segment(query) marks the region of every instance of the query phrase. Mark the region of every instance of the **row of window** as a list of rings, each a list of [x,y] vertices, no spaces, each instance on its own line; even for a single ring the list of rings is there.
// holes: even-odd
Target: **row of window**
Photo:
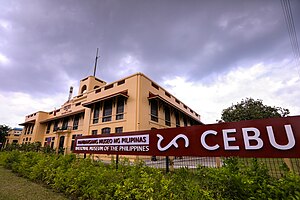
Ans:
[[[46,137],[44,143],[44,147],[46,146],[50,146],[53,150],[55,142],[55,137]],[[82,134],[74,134],[73,136],[72,134],[71,148],[72,152],[74,150],[75,142],[75,138],[78,136],[82,136]]]
[[[158,101],[156,100],[152,100],[150,103],[150,105],[151,121],[158,122],[158,112],[159,110],[158,105]],[[165,125],[167,126],[171,126],[171,115],[170,108],[168,105],[164,105]],[[175,119],[176,127],[180,127],[180,118],[179,111],[176,110],[174,113],[175,113]],[[188,126],[188,117],[184,116],[183,115],[183,120],[184,126]],[[195,120],[191,119],[189,119],[190,123],[190,125],[194,125],[198,123]]]
[[[110,127],[106,127],[101,129],[101,134],[110,134],[111,132],[111,128]],[[123,131],[123,127],[116,127],[115,129],[115,133],[122,133]],[[97,135],[98,134],[98,130],[92,130],[92,135]]]
[[[18,142],[18,140],[12,140],[12,144],[17,144]],[[11,140],[6,140],[6,144],[9,144],[9,141]]]
[[[158,90],[160,89],[160,87],[154,83],[153,82],[151,83],[152,87],[153,87]],[[165,90],[165,95],[170,98],[171,98],[171,94],[166,91]],[[189,108],[190,111],[191,113],[195,113],[196,116],[199,117],[199,115],[193,111],[193,110]],[[180,104],[180,101],[174,97],[176,103]],[[187,109],[188,109],[188,107],[186,105],[182,103],[184,108]]]
[[[108,84],[110,85],[107,85],[104,87],[104,91],[105,90],[106,90],[110,89],[114,87],[114,84]],[[125,83],[125,79],[118,81],[117,84],[118,86],[124,84]],[[101,88],[94,91],[96,92],[94,93],[98,93],[102,91],[100,90],[103,89],[103,88]],[[99,87],[94,87],[94,89],[98,88]]]
[[[23,138],[23,143],[29,141],[30,143],[31,139],[31,136],[30,138],[26,137],[27,138]]]
[[[106,100],[103,102],[102,121],[103,122],[107,122],[112,121],[113,100],[114,99],[108,99],[110,100]],[[119,97],[117,98],[116,107],[116,116],[115,120],[120,120],[124,118],[124,109],[125,101],[124,97]],[[99,122],[100,110],[101,105],[99,101],[98,103],[95,104],[93,112],[93,124],[95,124]]]
[[[25,117],[29,118],[37,115],[36,114],[36,113],[34,113]]]
[[[87,86],[85,85],[82,86],[82,88],[81,88],[81,94],[83,94],[87,92]],[[104,90],[107,90],[110,89],[114,87],[114,84],[109,84],[109,85],[107,85],[104,87]],[[96,85],[96,86],[95,85],[93,89],[97,89],[97,90],[95,90],[95,93],[98,93],[101,92],[101,90],[102,88],[99,88],[99,86]],[[125,83],[125,79],[123,80],[118,81],[117,84],[118,86],[121,85]],[[102,82],[101,80],[98,80],[99,81]],[[99,88],[98,90],[97,88]]]
[[[53,132],[55,132],[59,130],[71,130],[69,129],[77,130],[78,128],[79,122],[81,115],[82,114],[78,114],[74,116],[73,121],[72,127],[70,126],[69,125],[69,117],[65,117],[62,122],[62,126],[61,127],[57,126],[59,125],[59,120],[54,121]],[[50,129],[51,129],[52,122],[50,122],[47,124],[46,133],[50,133]]]
[[[33,133],[34,125],[34,124],[30,125],[25,126],[24,135],[28,135]]]

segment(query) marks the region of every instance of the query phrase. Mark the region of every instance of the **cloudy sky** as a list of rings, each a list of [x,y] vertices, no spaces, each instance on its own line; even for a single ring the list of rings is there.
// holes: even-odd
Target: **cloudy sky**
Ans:
[[[108,82],[114,81],[137,72],[142,72],[169,91],[200,114],[204,123],[214,123],[221,118],[221,111],[247,97],[262,99],[265,104],[272,106],[278,106],[290,109],[292,115],[300,115],[300,66],[295,62],[281,6],[280,0],[145,0],[89,0],[85,1],[73,0],[18,0],[0,0],[0,123],[15,127],[24,121],[26,115],[40,110],[49,111],[59,107],[67,100],[69,87],[74,85],[76,94],[79,80],[93,73],[96,48],[99,47],[100,57],[96,76]],[[300,0],[291,0],[294,21],[299,39],[300,27]]]

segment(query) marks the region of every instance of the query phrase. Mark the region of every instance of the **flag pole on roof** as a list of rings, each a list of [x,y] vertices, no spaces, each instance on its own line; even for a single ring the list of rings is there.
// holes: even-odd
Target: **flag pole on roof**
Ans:
[[[93,76],[97,75],[96,74],[97,61],[100,56],[98,56],[98,48],[97,48],[95,61],[94,70]]]

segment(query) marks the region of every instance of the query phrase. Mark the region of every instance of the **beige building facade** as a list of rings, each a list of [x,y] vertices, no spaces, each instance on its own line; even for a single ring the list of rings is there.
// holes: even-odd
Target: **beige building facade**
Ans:
[[[14,143],[16,144],[20,142],[20,138],[22,133],[22,129],[20,128],[14,128],[10,130],[9,129],[7,136],[4,138],[6,139],[5,142],[5,146],[9,144],[13,144]]]
[[[86,77],[80,81],[78,95],[70,99],[59,108],[49,112],[39,111],[25,117],[25,122],[19,125],[24,126],[19,143],[41,142],[43,147],[47,145],[55,149],[63,149],[65,153],[70,153],[73,149],[76,136],[83,135],[89,135],[108,134],[146,130],[185,126],[197,125],[201,124],[200,115],[194,111],[142,73],[137,73],[130,76],[111,83],[107,83],[93,76]]]

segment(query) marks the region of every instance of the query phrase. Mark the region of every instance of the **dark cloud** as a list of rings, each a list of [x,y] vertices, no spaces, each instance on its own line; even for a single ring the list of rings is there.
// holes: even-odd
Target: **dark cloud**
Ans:
[[[0,5],[0,23],[7,23],[9,27],[0,26],[0,53],[6,56],[11,62],[5,66],[0,61],[0,91],[21,91],[39,93],[48,93],[58,92],[66,89],[57,87],[65,84],[68,79],[78,80],[92,73],[96,48],[100,47],[100,59],[97,76],[107,81],[112,81],[121,78],[117,72],[125,69],[121,62],[126,56],[130,56],[139,62],[133,67],[146,74],[157,81],[166,76],[184,75],[191,79],[203,79],[213,73],[221,73],[239,65],[254,64],[258,62],[275,62],[291,55],[291,51],[287,32],[283,17],[280,1],[267,0],[263,1],[201,1],[197,0],[177,1],[158,0],[150,1],[129,0],[123,1],[100,0],[90,1],[9,1],[1,0]],[[299,34],[300,5],[299,1],[291,1],[293,9],[296,28]]]

